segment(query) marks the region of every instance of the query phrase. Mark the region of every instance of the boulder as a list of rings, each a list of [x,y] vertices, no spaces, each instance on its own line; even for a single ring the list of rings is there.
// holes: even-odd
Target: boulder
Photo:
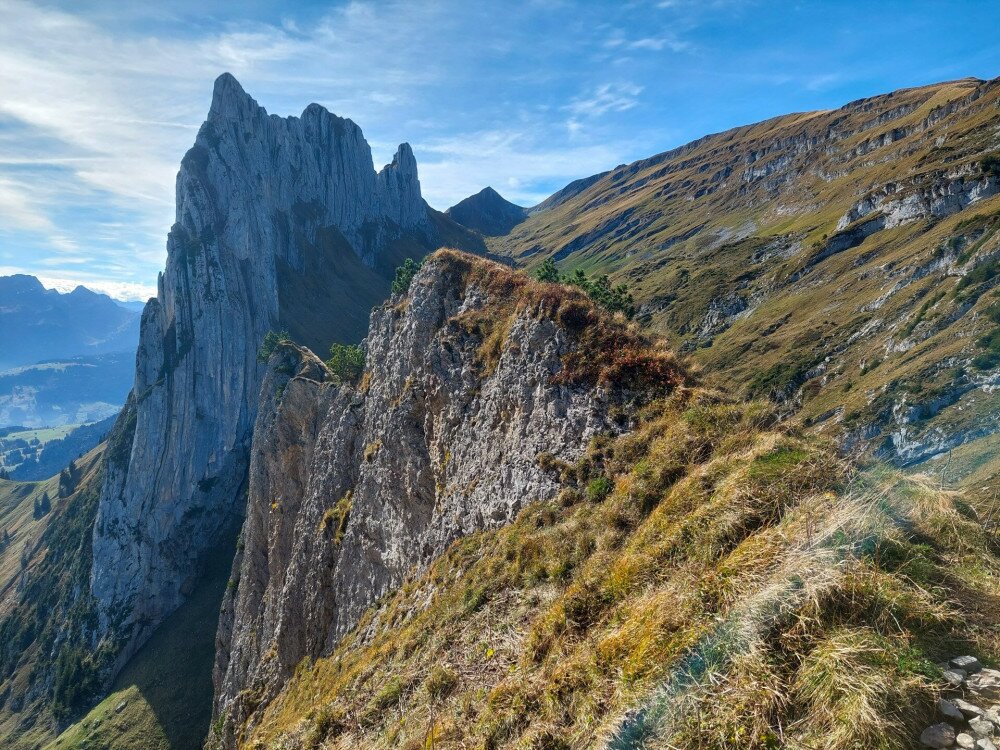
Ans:
[[[949,660],[949,663],[952,668],[961,669],[970,674],[977,672],[983,667],[978,660],[972,656],[967,655],[953,658]]]
[[[961,698],[954,698],[951,702],[961,713],[964,718],[969,719],[980,717],[983,713],[983,709]]]
[[[946,723],[939,723],[926,728],[922,733],[920,737],[920,742],[926,746],[934,748],[949,748],[955,745],[956,737],[956,733],[954,728],[950,725]]]
[[[956,669],[948,669],[943,672],[943,678],[950,684],[956,687],[961,686],[966,679],[967,674],[964,670]]]
[[[960,721],[964,721],[965,717],[959,708],[953,702],[943,698],[939,698],[937,706],[940,714],[949,719]]]
[[[969,721],[969,726],[973,733],[978,737],[988,737],[993,734],[994,728],[991,722],[981,718],[975,718]]]

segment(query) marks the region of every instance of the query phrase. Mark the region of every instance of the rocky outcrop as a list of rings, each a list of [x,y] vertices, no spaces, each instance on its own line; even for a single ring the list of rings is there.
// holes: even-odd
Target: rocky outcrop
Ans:
[[[996,195],[1000,189],[1000,184],[995,175],[978,171],[975,166],[936,176],[913,185],[890,182],[869,193],[849,209],[838,222],[836,231],[840,232],[877,212],[879,220],[878,229],[895,227],[921,219],[939,219],[958,212],[977,202]]]
[[[631,391],[620,379],[577,372],[592,309],[580,294],[550,285],[529,284],[525,276],[493,263],[448,251],[433,256],[414,280],[409,294],[373,311],[367,345],[367,369],[358,387],[336,385],[321,362],[307,350],[285,345],[272,356],[262,386],[251,461],[248,510],[231,589],[223,606],[216,669],[216,716],[223,718],[222,746],[232,747],[238,730],[251,725],[302,659],[328,653],[368,606],[402,582],[408,573],[430,561],[459,536],[510,522],[524,505],[553,497],[560,486],[553,467],[577,461],[593,436],[625,429],[613,416]],[[666,388],[676,381],[677,369],[666,365],[651,376]],[[627,359],[631,335],[623,327],[614,334]]]
[[[936,712],[941,721],[926,728],[920,735],[921,746],[935,748],[949,748],[956,747],[971,750],[995,750],[995,742],[1000,741],[1000,707],[997,703],[1000,698],[1000,671],[983,667],[975,657],[966,655],[953,658],[937,665],[942,671],[943,682],[949,687],[937,701]]]
[[[358,126],[312,103],[298,118],[268,115],[228,73],[217,80],[209,114],[177,175],[176,220],[168,236],[166,269],[159,278],[157,295],[143,313],[132,405],[120,417],[135,428],[130,446],[110,459],[93,534],[92,592],[99,605],[100,637],[114,643],[119,665],[184,597],[198,574],[201,557],[242,517],[251,437],[264,365],[257,360],[258,347],[268,329],[287,329],[295,339],[323,352],[331,341],[361,338],[370,308],[387,296],[392,269],[403,257],[421,255],[436,244],[435,221],[422,198],[410,146],[401,144],[392,163],[376,174],[369,147]]]

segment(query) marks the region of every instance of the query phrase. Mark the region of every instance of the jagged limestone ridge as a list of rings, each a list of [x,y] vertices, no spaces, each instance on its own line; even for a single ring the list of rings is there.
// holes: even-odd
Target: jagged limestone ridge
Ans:
[[[158,293],[143,314],[134,388],[135,404],[120,418],[135,423],[134,440],[120,460],[110,461],[93,535],[92,591],[99,603],[101,635],[120,642],[119,666],[191,589],[204,554],[242,515],[249,447],[263,365],[257,361],[257,348],[267,330],[296,324],[295,334],[325,342],[342,336],[353,316],[366,316],[371,305],[388,293],[388,282],[376,273],[384,252],[403,237],[413,238],[404,255],[432,245],[433,234],[409,145],[401,145],[392,163],[376,174],[370,150],[358,126],[312,103],[298,118],[268,115],[228,73],[217,79],[209,115],[178,171],[176,194],[176,221],[168,236],[168,263],[158,282]],[[321,300],[309,284],[323,286]]]

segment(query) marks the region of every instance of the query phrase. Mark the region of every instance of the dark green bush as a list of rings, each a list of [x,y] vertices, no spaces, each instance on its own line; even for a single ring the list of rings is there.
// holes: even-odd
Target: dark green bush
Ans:
[[[395,275],[391,289],[393,295],[405,294],[408,290],[413,279],[416,274],[420,269],[423,261],[415,261],[411,258],[407,258],[402,266],[396,268]]]
[[[978,338],[976,342],[977,346],[984,351],[972,360],[972,366],[979,370],[987,370],[992,369],[1000,365],[1000,328],[994,328],[994,329]]]
[[[279,344],[283,343],[287,343],[291,341],[290,337],[287,331],[274,332],[270,330],[265,336],[258,351],[258,360],[264,362],[268,360]]]
[[[548,257],[534,273],[535,277],[538,281],[552,283],[560,283],[562,280],[562,276],[552,259]]]
[[[990,175],[1000,175],[1000,154],[994,153],[986,156],[980,161],[980,165],[983,172]]]
[[[578,269],[572,274],[567,276],[560,273],[553,260],[549,258],[544,261],[534,273],[536,279],[543,282],[568,284],[580,288],[597,304],[613,313],[620,312],[626,317],[631,319],[635,314],[634,298],[625,283],[614,287],[607,275],[601,275],[595,279],[587,276],[582,270]]]
[[[360,346],[347,344],[334,343],[330,349],[330,358],[326,361],[326,365],[332,371],[335,378],[341,383],[353,383],[360,377],[364,369],[365,363],[364,353]]]

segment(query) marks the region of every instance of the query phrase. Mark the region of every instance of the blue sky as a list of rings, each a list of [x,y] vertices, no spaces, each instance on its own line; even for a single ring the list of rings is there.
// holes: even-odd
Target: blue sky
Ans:
[[[229,70],[268,111],[290,116],[314,100],[361,125],[380,167],[404,139],[414,146],[425,198],[439,210],[488,184],[518,203],[533,204],[569,181],[682,144],[707,133],[789,112],[832,108],[860,97],[947,79],[1000,76],[1000,2],[771,2],[744,0],[453,2],[195,2],[127,3],[109,0],[54,2],[0,1],[0,273],[28,272],[61,289],[80,283],[126,298],[149,294],[165,258],[165,235],[172,221],[175,168],[207,113],[214,77]]]

